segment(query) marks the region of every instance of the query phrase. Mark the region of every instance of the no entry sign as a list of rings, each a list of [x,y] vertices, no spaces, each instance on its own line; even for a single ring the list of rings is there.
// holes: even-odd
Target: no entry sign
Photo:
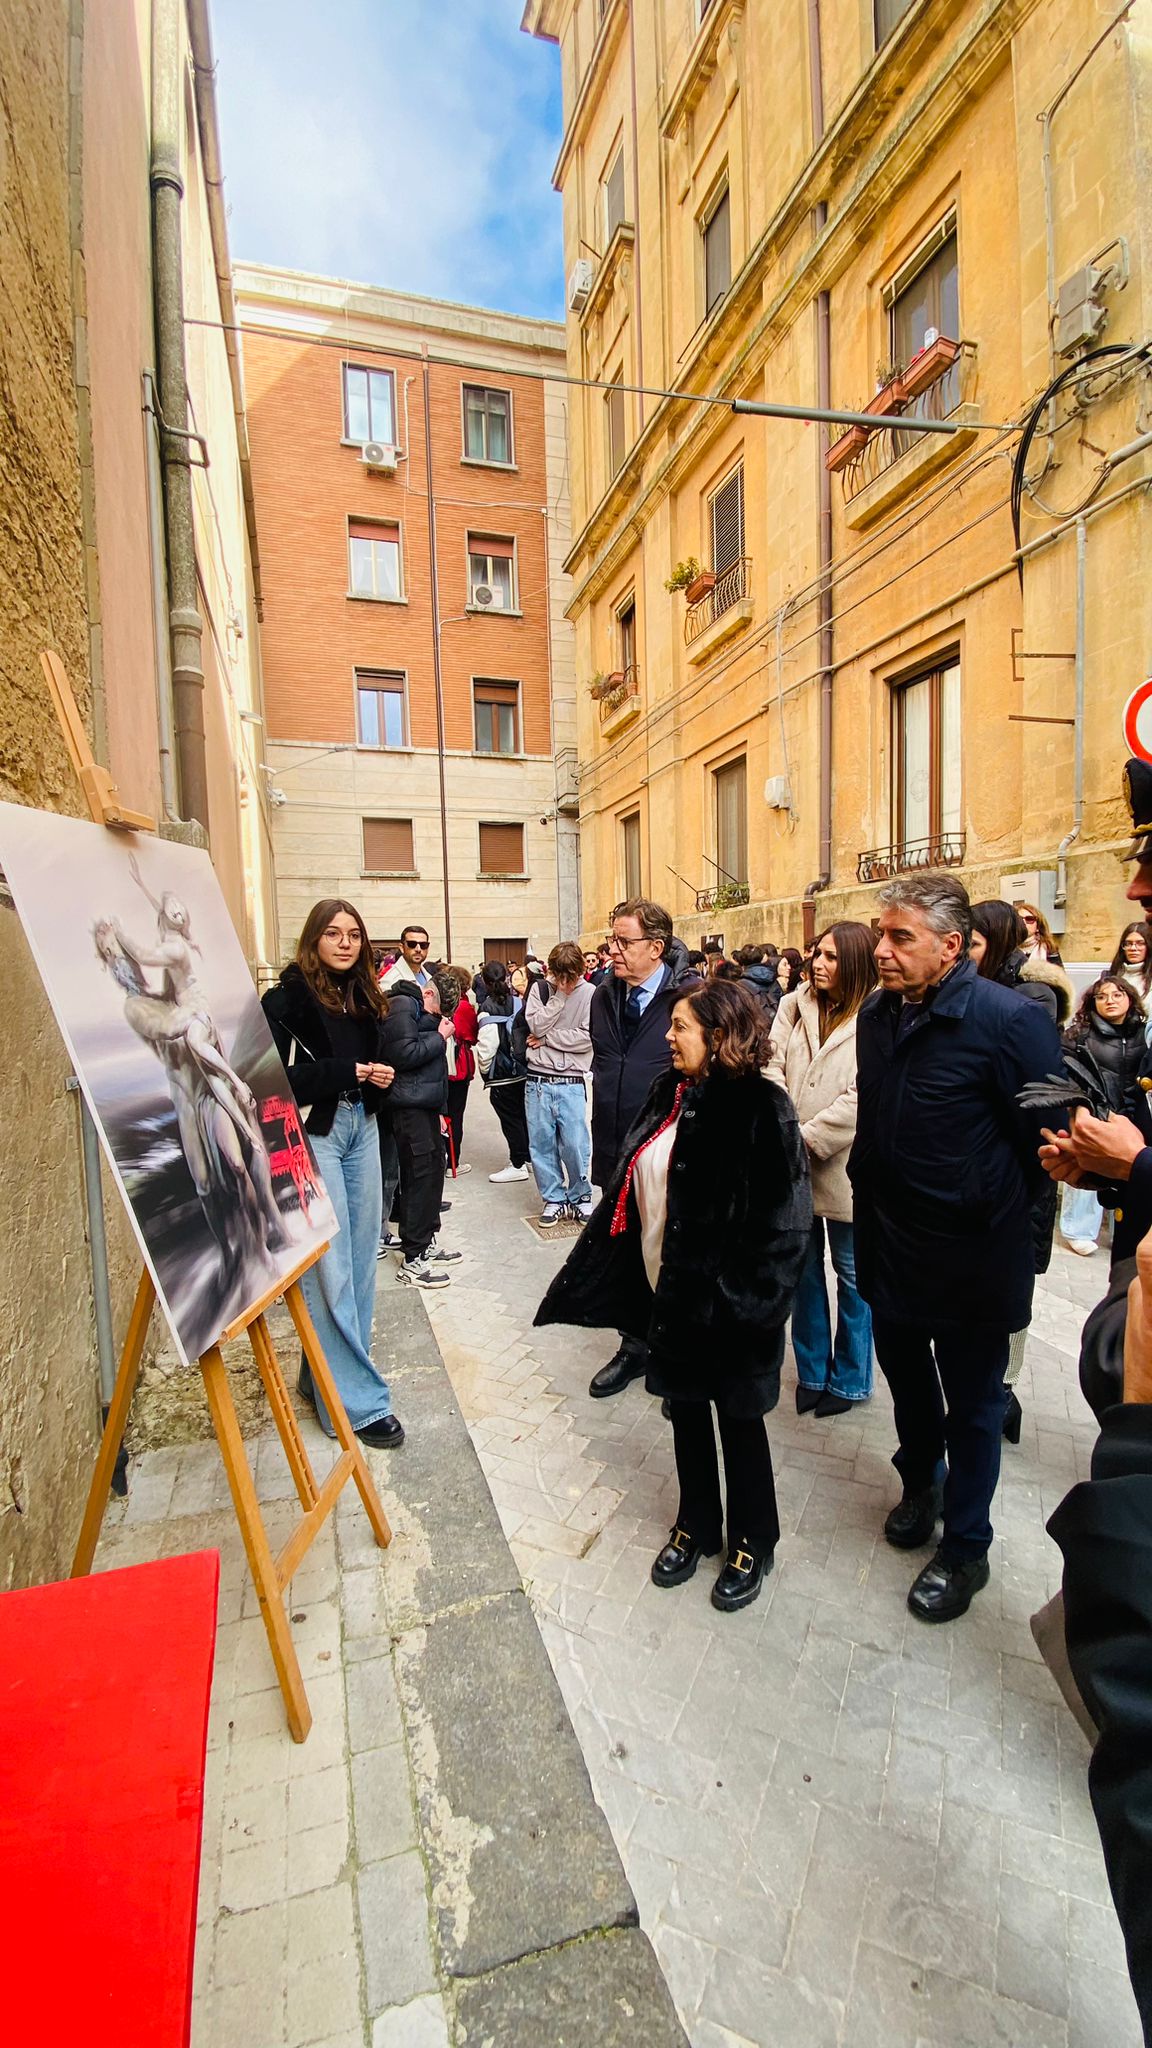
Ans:
[[[1123,727],[1125,742],[1129,753],[1143,761],[1152,764],[1152,678],[1148,678],[1135,689],[1128,700],[1123,715]]]

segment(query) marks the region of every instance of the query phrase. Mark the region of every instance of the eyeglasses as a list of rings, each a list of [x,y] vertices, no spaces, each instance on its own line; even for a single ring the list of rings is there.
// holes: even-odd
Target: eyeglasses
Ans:
[[[1035,916],[1027,913],[1021,913],[1023,923],[1027,926],[1035,926],[1037,922]]]
[[[415,950],[428,951],[430,943],[428,940],[422,942],[411,940],[404,942],[407,946],[409,950]]]
[[[653,943],[646,939],[646,935],[642,934],[632,938],[628,938],[613,934],[608,943],[609,950],[615,948],[623,950],[637,943]]]

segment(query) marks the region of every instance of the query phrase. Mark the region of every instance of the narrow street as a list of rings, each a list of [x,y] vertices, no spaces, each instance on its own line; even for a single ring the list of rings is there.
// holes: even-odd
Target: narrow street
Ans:
[[[1087,1748],[1037,1655],[1027,1619],[1059,1585],[1060,1557],[1043,1524],[1088,1461],[1097,1430],[1076,1381],[1080,1325],[1106,1285],[1106,1253],[1087,1262],[1059,1249],[1039,1290],[1021,1397],[1026,1414],[1020,1447],[1005,1447],[990,1585],[959,1624],[930,1630],[908,1614],[903,1601],[917,1564],[882,1541],[879,1523],[895,1496],[890,1405],[882,1382],[865,1414],[822,1424],[794,1415],[791,1366],[771,1432],[784,1537],[760,1602],[740,1616],[713,1610],[707,1563],[683,1589],[656,1590],[647,1574],[677,1508],[669,1429],[640,1385],[595,1404],[586,1383],[614,1346],[599,1334],[531,1327],[536,1304],[562,1254],[523,1220],[537,1212],[531,1184],[491,1186],[486,1173],[503,1160],[494,1118],[474,1087],[464,1143],[475,1170],[455,1187],[451,1239],[468,1254],[449,1292],[427,1298],[436,1333],[633,1889],[694,2048],[914,2048],[917,2042],[1047,2048],[1137,2048],[1140,2036],[1086,1787]]]

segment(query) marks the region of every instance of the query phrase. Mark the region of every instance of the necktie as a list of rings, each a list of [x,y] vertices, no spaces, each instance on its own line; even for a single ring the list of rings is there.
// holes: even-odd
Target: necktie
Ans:
[[[633,989],[628,995],[624,1008],[624,1036],[626,1045],[630,1044],[635,1036],[642,1015],[639,989]]]

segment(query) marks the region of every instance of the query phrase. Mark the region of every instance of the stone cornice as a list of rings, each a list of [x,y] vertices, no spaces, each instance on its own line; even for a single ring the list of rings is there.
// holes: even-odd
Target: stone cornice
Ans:
[[[618,272],[626,257],[630,256],[635,243],[635,227],[631,221],[621,221],[614,231],[595,274],[587,302],[579,316],[582,327],[595,317],[609,298]]]
[[[824,195],[838,170],[850,166],[877,125],[874,99],[901,55],[907,61],[912,29],[931,34],[950,11],[950,0],[922,0],[922,10],[908,19],[909,36],[888,39],[750,253],[732,285],[717,323],[707,329],[677,382],[682,390],[709,389],[734,397],[749,389],[779,338],[820,290],[828,288],[851,260],[880,212],[919,169],[986,77],[1010,55],[1011,38],[1041,0],[987,0],[969,30],[911,102],[903,119],[859,172],[827,224],[716,381],[706,378],[707,365],[744,331],[742,314],[760,296],[765,268]],[[647,455],[676,419],[691,415],[691,401],[665,397],[656,407],[613,482],[575,539],[563,566],[572,575],[591,554],[596,561],[574,591],[567,614],[574,619],[613,577],[656,510],[697,461],[728,415],[721,407],[700,407],[701,417],[664,459],[638,500],[632,497]]]
[[[623,32],[628,12],[627,0],[609,0],[609,5],[599,29],[584,76],[581,81],[552,175],[554,189],[561,190],[574,151],[586,128],[591,109],[599,103],[599,89],[604,69],[616,49]]]
[[[718,66],[718,53],[721,37],[730,20],[737,19],[745,12],[746,0],[714,0],[714,4],[704,18],[683,70],[661,117],[660,127],[663,137],[672,139],[697,105]]]

